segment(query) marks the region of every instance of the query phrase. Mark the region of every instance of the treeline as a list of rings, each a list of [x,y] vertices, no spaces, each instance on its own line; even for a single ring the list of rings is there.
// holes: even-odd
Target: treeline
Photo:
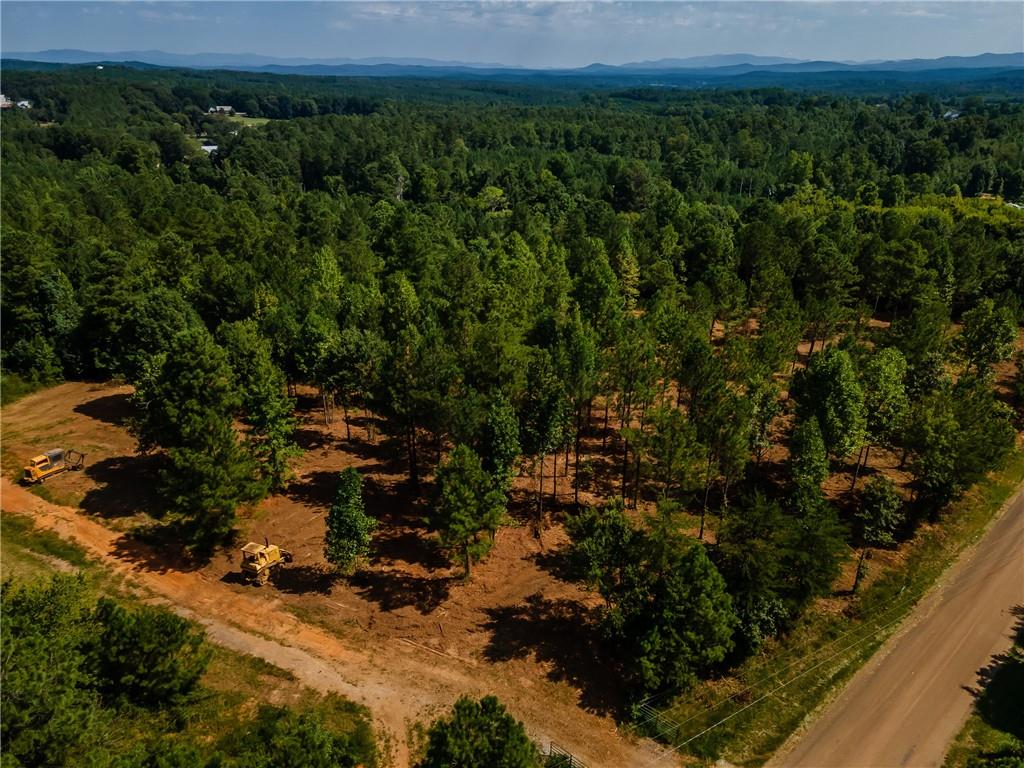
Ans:
[[[18,586],[6,581],[0,594],[2,643],[4,650],[0,728],[4,766],[94,766],[101,768],[172,768],[307,765],[369,768],[378,764],[373,731],[361,712],[348,733],[329,730],[317,714],[263,704],[252,717],[242,717],[236,730],[217,733],[212,743],[183,733],[191,720],[202,720],[215,693],[200,685],[211,656],[202,631],[163,607],[127,607],[109,598],[92,599],[84,578],[56,575],[51,580]]]
[[[437,160],[456,149],[453,141],[460,137],[470,151],[485,149],[504,156],[484,167],[488,173],[537,171],[545,164],[564,184],[568,176],[544,157],[562,151],[581,159],[584,169],[571,169],[571,176],[608,174],[592,157],[634,159],[693,198],[726,202],[761,197],[784,198],[787,184],[802,183],[804,174],[814,174],[815,185],[853,200],[862,185],[876,184],[888,205],[901,203],[907,193],[948,193],[954,184],[968,196],[990,191],[1014,200],[1024,192],[1020,148],[1012,138],[1021,131],[1021,106],[1016,99],[989,100],[959,88],[932,94],[893,93],[864,99],[768,88],[749,91],[631,90],[582,92],[575,86],[532,85],[489,82],[278,76],[250,73],[150,70],[111,67],[99,72],[84,67],[52,71],[10,70],[4,73],[7,92],[33,101],[32,118],[52,123],[46,145],[60,156],[81,155],[94,148],[110,156],[127,126],[136,137],[156,145],[166,166],[183,158],[188,149],[163,128],[177,127],[192,135],[202,134],[227,143],[238,126],[207,112],[213,105],[228,105],[251,116],[282,120],[323,116],[378,116],[383,120],[359,122],[364,138],[340,134],[337,123],[326,123],[329,135],[303,139],[286,154],[290,174],[310,188],[324,189],[330,166],[306,179],[299,168],[323,157],[293,158],[307,148],[332,157],[356,152],[349,165],[364,166],[363,141],[386,145],[413,174],[421,163],[439,171]],[[484,186],[478,174],[472,181],[474,195]],[[498,183],[518,203],[517,190]],[[349,192],[355,176],[345,173]],[[902,185],[889,177],[904,176]]]
[[[994,393],[995,367],[1012,357],[1024,299],[1024,214],[1001,199],[968,199],[964,193],[1020,194],[1022,107],[965,98],[955,120],[931,97],[893,99],[880,106],[846,98],[775,93],[679,94],[649,110],[581,97],[579,105],[445,109],[412,100],[368,116],[323,116],[228,132],[214,157],[175,154],[153,136],[195,129],[151,90],[132,92],[146,107],[74,128],[75,100],[65,125],[45,128],[21,111],[3,115],[3,371],[41,382],[68,376],[124,377],[135,384],[139,447],[162,453],[161,495],[184,540],[207,551],[232,530],[235,507],[287,482],[292,426],[288,384],[317,386],[326,421],[367,406],[401,445],[413,488],[436,469],[430,523],[469,573],[501,524],[516,471],[537,477],[530,515],[541,525],[556,477],[545,477],[546,456],[571,466],[577,495],[593,478],[580,444],[603,422],[603,449],[614,454],[615,503],[571,521],[581,576],[607,599],[607,627],[638,693],[677,685],[784,630],[810,600],[828,590],[849,547],[885,546],[909,533],[1002,459],[1014,441],[1010,410]],[[328,552],[348,568],[373,531],[350,478],[343,487]],[[913,477],[910,499],[878,476],[857,485],[880,447],[897,453]],[[715,519],[716,544],[692,546],[677,527],[680,508]],[[850,459],[853,518],[825,498],[821,483]],[[765,455],[780,442],[793,454],[784,478],[762,471]],[[129,84],[93,85],[47,76],[115,101]],[[623,509],[656,500],[660,514],[643,523]]]

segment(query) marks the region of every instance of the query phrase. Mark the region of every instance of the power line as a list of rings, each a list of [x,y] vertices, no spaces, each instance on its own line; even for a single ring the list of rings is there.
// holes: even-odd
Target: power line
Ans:
[[[811,672],[854,647],[872,638],[883,630],[902,621],[902,616],[879,628],[870,635],[855,642],[776,687],[742,708],[720,720],[692,737],[668,750],[659,757],[659,761],[669,755],[677,752],[693,741],[701,737],[733,718],[737,716]]]
[[[719,701],[692,715],[680,723],[670,719],[656,711],[634,725],[638,728],[659,717],[669,720],[679,727],[702,715],[714,710],[731,700],[757,687],[789,670],[808,659],[808,654],[801,658],[797,659],[778,670],[770,673]],[[905,586],[890,600],[889,607],[852,629],[846,631],[824,645],[810,652],[810,659],[849,636],[865,629],[871,622],[876,622],[884,616],[899,608],[911,603],[920,596],[910,595],[903,599],[898,601],[899,597],[906,588]],[[642,702],[642,706],[647,704],[652,700],[667,695],[663,693],[649,698]],[[688,699],[687,704],[696,702],[697,696]]]

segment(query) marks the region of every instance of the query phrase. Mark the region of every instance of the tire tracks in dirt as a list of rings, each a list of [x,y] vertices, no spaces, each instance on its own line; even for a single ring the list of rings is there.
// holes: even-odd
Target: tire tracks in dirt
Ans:
[[[211,640],[228,648],[264,659],[292,673],[307,686],[322,692],[336,692],[369,708],[390,747],[393,766],[404,768],[410,764],[408,733],[413,722],[430,720],[448,708],[460,694],[479,696],[491,693],[508,703],[513,714],[523,720],[531,737],[545,743],[553,739],[593,768],[644,768],[658,764],[663,751],[650,740],[631,741],[619,734],[612,719],[592,714],[572,704],[541,696],[525,696],[486,671],[456,659],[442,658],[395,638],[371,648],[358,648],[288,612],[273,593],[244,594],[197,571],[183,571],[151,565],[156,559],[130,556],[130,551],[141,547],[72,508],[52,504],[4,478],[0,480],[0,502],[5,511],[31,515],[36,525],[78,544],[110,569],[204,625]]]

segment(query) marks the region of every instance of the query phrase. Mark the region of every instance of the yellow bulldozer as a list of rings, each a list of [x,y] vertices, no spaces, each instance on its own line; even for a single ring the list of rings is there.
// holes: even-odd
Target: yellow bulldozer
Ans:
[[[23,482],[29,484],[40,483],[52,476],[67,471],[79,470],[83,468],[85,460],[85,454],[71,449],[53,449],[31,459],[29,465],[24,468]]]
[[[261,545],[255,542],[249,542],[241,549],[242,555],[242,572],[247,581],[258,586],[266,584],[270,579],[273,570],[284,563],[291,563],[293,558],[292,553],[281,548],[277,545],[271,545],[265,538],[265,544]]]

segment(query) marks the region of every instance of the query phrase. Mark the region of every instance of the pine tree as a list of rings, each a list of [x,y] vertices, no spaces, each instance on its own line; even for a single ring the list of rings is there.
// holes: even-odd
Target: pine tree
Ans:
[[[217,334],[224,345],[239,388],[244,418],[251,428],[250,443],[262,476],[270,490],[276,491],[283,488],[291,477],[290,460],[301,452],[291,438],[297,424],[293,415],[295,402],[285,394],[286,386],[284,375],[272,361],[270,343],[260,335],[255,322],[250,320],[221,325]]]
[[[110,599],[100,598],[95,613],[100,629],[90,652],[91,661],[105,698],[110,701],[126,700],[140,706],[154,708],[181,703],[192,693],[206,669],[211,654],[204,644],[204,633],[186,620],[163,608],[144,605],[130,612]]]
[[[505,494],[483,467],[479,458],[469,447],[459,444],[437,470],[437,494],[432,512],[428,520],[431,528],[439,533],[442,547],[458,552],[463,562],[467,579],[471,574],[472,562],[481,558],[491,549],[494,535],[505,513]]]
[[[539,768],[542,764],[539,750],[526,734],[522,723],[514,719],[494,696],[485,696],[477,702],[467,697],[460,698],[453,707],[451,716],[435,721],[429,729],[426,755],[417,768]]]
[[[183,330],[173,338],[166,354],[154,360],[139,384],[133,399],[139,414],[133,426],[141,450],[147,451],[159,446],[166,451],[168,463],[160,472],[159,490],[190,550],[205,553],[224,540],[233,527],[235,510],[240,502],[254,498],[254,463],[239,441],[233,426],[233,415],[240,405],[240,397],[224,350],[217,346],[204,328]]]

